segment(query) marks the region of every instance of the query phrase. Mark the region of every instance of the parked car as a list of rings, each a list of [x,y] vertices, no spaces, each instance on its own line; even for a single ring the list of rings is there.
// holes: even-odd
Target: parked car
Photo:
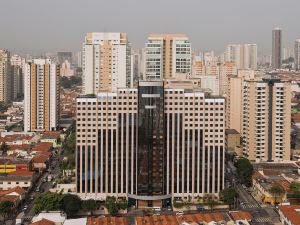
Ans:
[[[175,214],[178,216],[180,216],[184,215],[184,212],[183,211],[179,211]]]

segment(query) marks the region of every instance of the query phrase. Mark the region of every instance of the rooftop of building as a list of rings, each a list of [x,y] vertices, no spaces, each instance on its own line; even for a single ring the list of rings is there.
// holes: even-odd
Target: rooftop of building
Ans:
[[[61,133],[58,131],[47,131],[49,132],[44,132],[44,133],[41,138],[44,139],[58,139],[60,137]]]
[[[103,218],[88,218],[86,224],[89,225],[128,225],[128,219],[125,217],[105,217]]]
[[[0,158],[0,165],[4,165],[5,163],[5,165],[14,164],[29,164],[31,160],[29,159],[20,158],[12,157],[4,157]]]
[[[31,223],[30,225],[55,225],[55,222],[52,221],[44,218],[36,222]]]
[[[150,216],[136,217],[136,225],[179,225],[184,223],[195,223],[197,224],[201,222],[207,222],[205,223],[214,222],[212,221],[217,222],[225,221],[225,216],[221,213],[206,213],[200,214],[189,214],[180,216],[174,215],[170,215]]]
[[[286,205],[282,206],[279,206],[279,209],[288,220],[290,220],[293,225],[300,225],[300,205]]]
[[[13,193],[18,193],[16,194],[21,195],[25,193],[26,191],[22,188],[18,186],[15,187],[7,190],[0,190],[0,196],[4,196],[9,195]]]
[[[226,129],[225,132],[227,134],[241,134],[239,132],[234,129]]]
[[[235,221],[239,220],[243,220],[250,221],[252,220],[252,216],[249,212],[243,211],[234,211],[236,212],[231,212],[229,213],[231,218]]]

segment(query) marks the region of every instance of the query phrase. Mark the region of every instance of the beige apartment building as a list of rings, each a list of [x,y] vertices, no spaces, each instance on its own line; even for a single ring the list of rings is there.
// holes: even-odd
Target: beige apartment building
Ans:
[[[132,200],[139,206],[160,206],[177,198],[196,201],[197,197],[202,197],[209,192],[217,196],[224,187],[225,122],[225,99],[220,97],[210,97],[197,88],[197,82],[184,83],[184,89],[175,81],[168,82],[166,87],[162,81],[140,81],[137,89],[118,89],[116,93],[108,92],[98,93],[97,96],[84,96],[77,98],[77,145],[76,149],[77,175],[77,193],[84,198],[91,198],[104,199],[108,196],[126,197]]]
[[[165,79],[174,78],[176,74],[191,74],[192,59],[191,50],[191,45],[188,37],[184,34],[151,34],[148,38],[145,48],[145,65],[144,80],[160,80]]]
[[[4,102],[6,103],[10,101],[11,99],[10,87],[11,85],[11,71],[10,56],[10,52],[6,50],[0,49],[0,102]]]
[[[243,155],[247,157],[252,161],[281,161],[290,160],[290,156],[291,102],[291,83],[286,81],[271,79],[244,79],[240,77],[230,78],[229,89],[229,95],[227,101],[227,114],[226,127],[230,129],[235,129],[241,134],[243,147]]]
[[[115,91],[119,88],[131,87],[131,47],[126,33],[100,33],[94,32],[92,33],[87,33],[85,37],[85,41],[82,48],[82,57],[83,79],[83,94],[95,94],[99,92],[108,92]]]

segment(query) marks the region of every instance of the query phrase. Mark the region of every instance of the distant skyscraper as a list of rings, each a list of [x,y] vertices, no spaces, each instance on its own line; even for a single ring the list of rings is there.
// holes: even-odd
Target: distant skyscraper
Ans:
[[[25,65],[24,84],[24,131],[44,131],[56,130],[58,125],[60,101],[60,68],[56,64],[52,63],[50,59],[35,59]]]
[[[10,52],[6,50],[1,50],[0,48],[0,102],[4,102],[6,103],[11,101],[11,79],[11,67],[10,56]]]
[[[294,60],[295,64],[295,68],[296,70],[300,70],[300,39],[298,39],[295,41],[294,56],[295,54]]]
[[[288,58],[293,58],[294,56],[294,54],[293,49],[289,48],[283,48],[283,55],[282,59],[285,60],[290,59]]]
[[[275,69],[280,69],[281,67],[282,48],[282,30],[279,28],[274,28],[272,32],[272,68]]]
[[[66,60],[71,64],[72,64],[72,52],[58,52],[57,55],[57,61],[60,65],[64,63]]]
[[[12,56],[11,57],[11,66],[12,78],[11,87],[12,99],[15,99],[22,96],[24,94],[23,90],[24,86],[24,77],[23,75],[24,71],[25,59],[22,58],[18,55],[14,55]]]
[[[153,34],[148,37],[148,42],[146,43],[145,56],[145,71],[144,78],[148,80],[167,79],[174,77],[176,73],[190,74],[191,72],[192,61],[191,52],[191,45],[189,40],[187,36],[183,34]]]
[[[93,94],[104,91],[113,92],[120,88],[130,87],[131,77],[131,47],[128,41],[126,33],[87,33],[83,45],[82,52],[83,84],[83,94]]]
[[[229,62],[234,62],[238,70],[239,69],[249,69],[256,70],[257,68],[257,45],[255,44],[230,44],[232,45],[227,45],[225,55],[225,60]]]

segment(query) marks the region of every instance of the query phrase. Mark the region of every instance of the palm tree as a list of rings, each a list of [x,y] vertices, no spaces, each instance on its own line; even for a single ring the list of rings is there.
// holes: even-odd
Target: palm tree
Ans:
[[[208,205],[211,210],[212,212],[213,210],[213,208],[219,203],[215,200],[215,196],[212,194],[207,194],[203,197],[206,199],[207,206]]]
[[[285,193],[285,191],[281,186],[277,184],[273,184],[269,189],[269,193],[273,196],[274,196],[274,205],[276,205],[277,201],[278,196],[279,197],[282,197]]]
[[[4,142],[3,142],[0,147],[0,151],[2,152],[2,155],[7,155],[7,151],[9,150],[9,146]]]

